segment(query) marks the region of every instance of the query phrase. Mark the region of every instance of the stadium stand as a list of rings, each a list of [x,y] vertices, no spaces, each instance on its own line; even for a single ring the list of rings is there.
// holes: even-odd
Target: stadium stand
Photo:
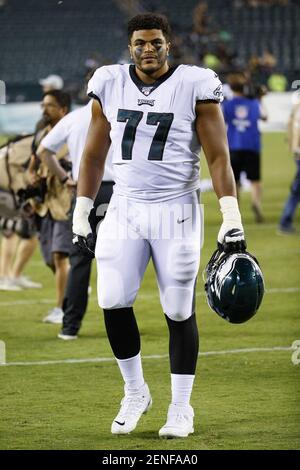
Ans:
[[[16,0],[9,0],[5,9],[0,16],[0,34],[1,54],[0,77],[10,85],[32,85],[37,84],[39,79],[48,75],[50,71],[62,76],[66,79],[80,80],[84,74],[85,59],[92,53],[97,52],[104,55],[106,62],[113,61],[123,47],[125,38],[118,32],[124,30],[123,20],[116,6],[108,0],[101,0],[101,9],[99,3],[92,0],[81,1],[77,0],[59,2],[51,0],[27,0],[23,2]]]
[[[25,99],[34,98],[40,91],[37,80],[51,73],[61,75],[65,81],[79,81],[83,78],[89,58],[96,57],[99,65],[120,61],[126,47],[125,24],[127,20],[126,10],[121,5],[119,0],[66,0],[62,1],[52,0],[23,0],[8,0],[0,10],[0,45],[1,50],[0,79],[7,83],[9,99],[14,99],[21,89]],[[200,64],[206,53],[221,55],[221,63],[227,53],[234,61],[225,67],[225,72],[232,71],[229,67],[243,68],[252,57],[260,57],[266,52],[272,55],[275,59],[274,69],[282,73],[291,81],[299,76],[300,66],[300,57],[297,53],[300,45],[300,37],[297,31],[300,20],[300,2],[292,0],[264,2],[266,1],[233,0],[226,2],[222,0],[211,0],[199,3],[208,4],[205,19],[207,30],[206,35],[193,34],[193,13],[198,0],[166,0],[162,3],[156,0],[136,2],[140,11],[159,11],[167,14],[173,25],[174,32],[180,39],[184,52],[178,56],[179,60],[192,58],[193,63]]]

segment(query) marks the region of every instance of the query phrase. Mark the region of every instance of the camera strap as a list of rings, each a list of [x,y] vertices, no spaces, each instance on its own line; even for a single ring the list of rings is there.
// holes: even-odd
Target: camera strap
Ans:
[[[5,162],[6,170],[8,177],[8,189],[13,199],[15,207],[15,209],[19,209],[19,204],[18,204],[16,196],[12,188],[12,176],[10,171],[9,160],[9,152],[11,143],[10,141],[7,145],[7,148],[5,158]]]

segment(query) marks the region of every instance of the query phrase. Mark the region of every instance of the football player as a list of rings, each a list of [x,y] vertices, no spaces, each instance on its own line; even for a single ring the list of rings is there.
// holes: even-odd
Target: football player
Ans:
[[[98,304],[103,308],[107,334],[125,384],[125,393],[120,410],[112,423],[111,430],[113,434],[126,434],[134,430],[141,416],[151,407],[152,401],[150,391],[144,379],[140,351],[140,336],[133,310],[133,306],[144,273],[151,257],[155,267],[162,308],[169,328],[169,346],[172,398],[166,422],[159,431],[160,438],[186,437],[194,431],[193,421],[194,415],[190,402],[198,354],[198,333],[195,314],[195,286],[200,260],[200,242],[202,230],[198,196],[199,186],[199,159],[200,141],[205,153],[216,194],[219,199],[223,220],[218,236],[219,243],[231,243],[234,250],[244,243],[244,233],[237,201],[233,174],[231,169],[224,122],[219,103],[222,99],[222,86],[216,74],[210,70],[188,65],[170,66],[168,62],[171,33],[166,17],[150,13],[133,17],[128,24],[129,49],[133,64],[104,66],[97,70],[89,83],[88,94],[93,97],[92,117],[79,175],[77,199],[73,220],[73,233],[88,240],[92,232],[88,219],[103,173],[107,150],[112,144],[114,174],[116,183],[106,217],[99,229],[95,253],[98,270]],[[167,213],[173,219],[169,237],[163,236]],[[175,232],[179,227],[184,228],[180,236]]]

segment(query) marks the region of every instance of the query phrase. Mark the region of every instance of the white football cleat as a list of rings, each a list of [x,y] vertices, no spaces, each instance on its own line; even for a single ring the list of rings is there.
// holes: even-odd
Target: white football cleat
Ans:
[[[49,311],[47,316],[45,318],[44,316],[43,322],[47,323],[58,324],[62,324],[64,313],[62,309],[58,307],[55,307]]]
[[[159,437],[164,438],[183,438],[194,432],[193,422],[194,414],[193,408],[190,405],[186,406],[179,406],[171,404],[168,410],[167,421],[165,425],[159,430]]]
[[[119,412],[112,424],[111,429],[112,434],[128,434],[136,428],[138,422],[142,415],[146,413],[150,409],[152,405],[152,400],[149,389],[147,384],[145,383],[142,387],[135,392],[125,390],[125,395],[121,402],[121,407]]]

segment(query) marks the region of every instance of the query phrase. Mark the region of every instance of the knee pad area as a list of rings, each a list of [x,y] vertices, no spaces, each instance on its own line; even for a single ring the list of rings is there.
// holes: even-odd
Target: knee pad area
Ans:
[[[106,309],[114,309],[128,307],[132,306],[134,301],[135,297],[134,293],[125,292],[124,284],[121,273],[118,269],[108,268],[101,270],[98,276],[98,283],[97,287],[98,293],[98,303],[101,308]]]
[[[176,281],[183,282],[187,282],[192,280],[196,278],[199,269],[200,257],[200,249],[197,245],[189,243],[185,243],[178,246],[173,246],[169,253],[168,262],[168,267],[169,275]]]
[[[193,298],[194,292],[193,288],[180,287],[168,287],[163,295],[162,304],[164,312],[171,320],[179,322],[186,320],[192,315]]]

